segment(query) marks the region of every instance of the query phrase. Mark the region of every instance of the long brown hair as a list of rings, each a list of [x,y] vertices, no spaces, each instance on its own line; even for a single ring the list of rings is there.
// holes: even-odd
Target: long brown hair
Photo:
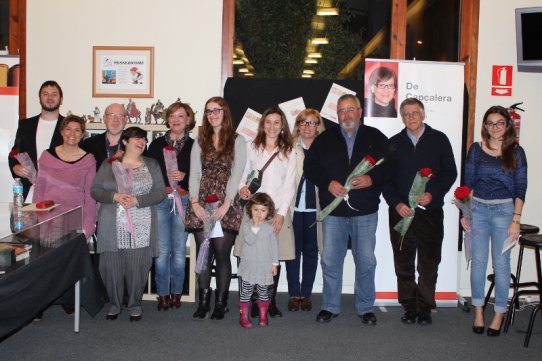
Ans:
[[[486,127],[487,118],[492,114],[498,114],[504,117],[506,124],[501,146],[501,166],[503,170],[507,170],[511,172],[515,171],[516,167],[516,162],[514,154],[514,151],[517,145],[516,136],[516,131],[510,115],[506,108],[499,106],[492,106],[485,112],[483,119],[481,132],[481,136],[488,148],[491,149],[489,143],[490,135]]]
[[[222,108],[223,114],[223,121],[218,136],[218,147],[216,150],[218,159],[229,160],[229,161],[233,160],[234,146],[237,135],[233,127],[231,112],[228,102],[223,97],[211,97],[205,104],[202,125],[199,129],[198,138],[198,144],[200,145],[202,154],[202,160],[207,159],[213,147],[213,142],[212,138],[214,132],[212,127],[207,118],[206,110],[209,103],[217,103]]]
[[[264,130],[264,126],[266,117],[272,114],[278,114],[281,118],[281,126],[282,128],[277,140],[277,146],[279,150],[285,158],[288,158],[288,153],[290,153],[293,147],[293,139],[289,129],[289,126],[285,115],[281,109],[277,107],[272,107],[265,110],[260,120],[258,128],[258,132],[253,142],[254,145],[257,150],[261,150],[265,149],[266,141],[266,135]]]

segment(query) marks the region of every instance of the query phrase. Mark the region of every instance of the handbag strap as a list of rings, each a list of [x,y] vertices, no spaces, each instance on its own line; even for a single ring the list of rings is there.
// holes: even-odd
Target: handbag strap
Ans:
[[[279,153],[278,151],[276,152],[275,152],[265,164],[260,171],[260,174],[263,174],[264,171],[269,165],[272,161]]]

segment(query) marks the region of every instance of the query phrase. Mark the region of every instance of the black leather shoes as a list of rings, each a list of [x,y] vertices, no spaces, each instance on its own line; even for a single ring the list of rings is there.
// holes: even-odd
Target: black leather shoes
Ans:
[[[118,318],[118,314],[107,314],[105,319],[108,320],[113,321],[117,319]]]
[[[477,334],[483,334],[484,332],[484,326],[474,326],[473,324],[472,328],[473,332]]]
[[[376,325],[377,321],[375,314],[371,312],[360,315],[359,315],[359,316],[364,324],[369,325]]]
[[[415,311],[406,311],[402,317],[401,318],[401,322],[407,324],[414,324],[416,321],[417,316],[417,312]]]
[[[432,324],[432,319],[430,311],[428,312],[419,312],[418,315],[418,324],[423,325],[428,325]]]
[[[142,314],[138,314],[140,315],[130,315],[129,319],[131,323],[132,322],[137,322],[141,320],[142,318]]]
[[[332,319],[338,316],[338,314],[333,314],[332,312],[325,310],[321,310],[317,316],[316,321],[319,322],[323,323],[327,323],[331,322]]]
[[[487,332],[487,336],[494,337],[499,336],[501,332],[501,330],[500,328],[496,330],[497,329],[493,329],[489,327],[488,326]],[[483,330],[482,331],[483,333]]]

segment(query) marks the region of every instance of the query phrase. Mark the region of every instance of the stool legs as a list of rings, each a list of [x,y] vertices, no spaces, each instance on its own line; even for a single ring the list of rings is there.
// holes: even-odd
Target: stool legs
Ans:
[[[537,277],[539,286],[538,289],[539,297],[539,301],[533,310],[531,315],[527,332],[524,343],[524,347],[528,347],[534,324],[535,318],[537,313],[540,309],[542,301],[542,287],[540,287],[542,284],[542,272],[540,256],[540,250],[537,246],[535,249],[537,273]]]

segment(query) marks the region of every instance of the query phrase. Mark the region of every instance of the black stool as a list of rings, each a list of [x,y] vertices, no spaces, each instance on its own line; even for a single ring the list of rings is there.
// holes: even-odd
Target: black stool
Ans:
[[[535,252],[535,256],[537,276],[537,282],[516,283],[514,294],[511,300],[504,326],[504,332],[507,332],[511,323],[512,325],[516,307],[511,306],[518,301],[520,296],[527,295],[538,295],[539,299],[538,303],[533,310],[531,315],[529,324],[524,343],[524,347],[528,347],[529,342],[534,324],[536,314],[541,308],[542,304],[542,272],[540,254],[540,250],[542,247],[542,234],[527,234],[520,237],[519,242],[522,250],[525,247],[529,247],[533,248]],[[526,287],[535,287],[535,289],[525,289],[519,290],[519,288],[523,288]],[[518,268],[520,268],[521,263],[518,263]]]
[[[511,274],[512,281],[509,288],[514,288],[514,292],[517,292],[517,286],[519,282],[520,277],[524,246],[520,245],[516,274]],[[520,236],[528,234],[535,234],[539,233],[539,227],[531,225],[525,224],[520,224]],[[486,279],[490,282],[490,286],[486,295],[483,308],[485,309],[486,306],[489,301],[495,285],[495,278],[494,274],[489,274]],[[519,308],[519,298],[515,302],[516,308]]]

